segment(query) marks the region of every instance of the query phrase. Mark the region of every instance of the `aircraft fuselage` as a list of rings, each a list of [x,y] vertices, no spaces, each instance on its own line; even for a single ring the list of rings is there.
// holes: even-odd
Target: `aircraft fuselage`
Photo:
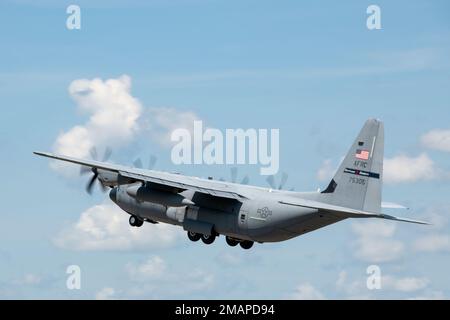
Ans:
[[[154,202],[138,200],[127,192],[131,186],[123,185],[113,189],[110,195],[111,199],[121,208],[128,213],[147,221],[167,223],[174,225],[181,226],[186,230],[193,231],[203,234],[208,233],[208,230],[213,230],[217,233],[237,239],[259,242],[274,242],[286,240],[315,229],[316,220],[322,218],[317,209],[311,209],[285,206],[279,203],[279,193],[262,190],[252,191],[266,194],[253,197],[258,200],[248,199],[240,202],[233,200],[224,200],[197,194],[191,191],[186,191],[179,193],[185,198],[192,201],[193,205],[174,207],[161,204],[163,201]]]

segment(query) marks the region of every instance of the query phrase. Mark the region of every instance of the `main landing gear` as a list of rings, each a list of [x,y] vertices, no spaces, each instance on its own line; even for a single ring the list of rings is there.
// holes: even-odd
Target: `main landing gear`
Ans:
[[[195,242],[199,241],[201,239],[203,243],[208,245],[213,243],[215,240],[217,236],[214,234],[208,235],[204,235],[197,233],[189,231],[186,233],[188,234],[188,238],[192,241]]]
[[[143,225],[144,221],[138,218],[137,216],[131,215],[129,219],[129,224],[134,227],[141,227]]]
[[[239,241],[233,238],[231,238],[227,236],[226,239],[227,244],[232,247],[234,247],[238,245],[239,243]]]
[[[188,236],[188,237],[191,241],[196,242],[200,240],[201,238],[201,234],[200,234],[193,232],[189,231],[187,232]]]
[[[249,249],[253,246],[254,242],[252,241],[242,240],[238,240],[227,236],[226,239],[227,244],[230,246],[234,247],[238,245],[238,244],[244,249]]]
[[[254,242],[252,241],[246,241],[248,240],[240,242],[240,246],[244,249],[248,250],[249,249],[253,246]]]
[[[217,234],[213,233],[210,235],[204,235],[190,231],[188,231],[187,234],[189,239],[194,242],[198,242],[201,239],[203,243],[208,245],[213,243],[217,237]],[[247,250],[248,249],[252,248],[254,242],[252,241],[235,239],[228,236],[226,236],[226,241],[228,245],[234,247],[238,245],[242,248]]]

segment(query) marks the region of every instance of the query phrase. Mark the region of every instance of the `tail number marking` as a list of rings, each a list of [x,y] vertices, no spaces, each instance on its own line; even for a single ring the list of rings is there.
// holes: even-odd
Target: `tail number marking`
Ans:
[[[366,184],[366,180],[362,178],[352,177],[350,177],[349,180],[350,183],[357,184],[364,186]]]

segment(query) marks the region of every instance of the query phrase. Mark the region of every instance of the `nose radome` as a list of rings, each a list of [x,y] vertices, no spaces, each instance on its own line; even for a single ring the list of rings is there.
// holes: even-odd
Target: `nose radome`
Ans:
[[[110,191],[109,196],[112,201],[116,203],[117,191],[117,187],[115,187]]]

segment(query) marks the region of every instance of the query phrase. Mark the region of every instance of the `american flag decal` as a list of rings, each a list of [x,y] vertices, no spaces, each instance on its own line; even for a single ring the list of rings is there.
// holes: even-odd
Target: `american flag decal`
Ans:
[[[360,149],[359,148],[356,152],[355,158],[356,157],[358,159],[364,160],[368,160],[369,158],[369,151]]]

